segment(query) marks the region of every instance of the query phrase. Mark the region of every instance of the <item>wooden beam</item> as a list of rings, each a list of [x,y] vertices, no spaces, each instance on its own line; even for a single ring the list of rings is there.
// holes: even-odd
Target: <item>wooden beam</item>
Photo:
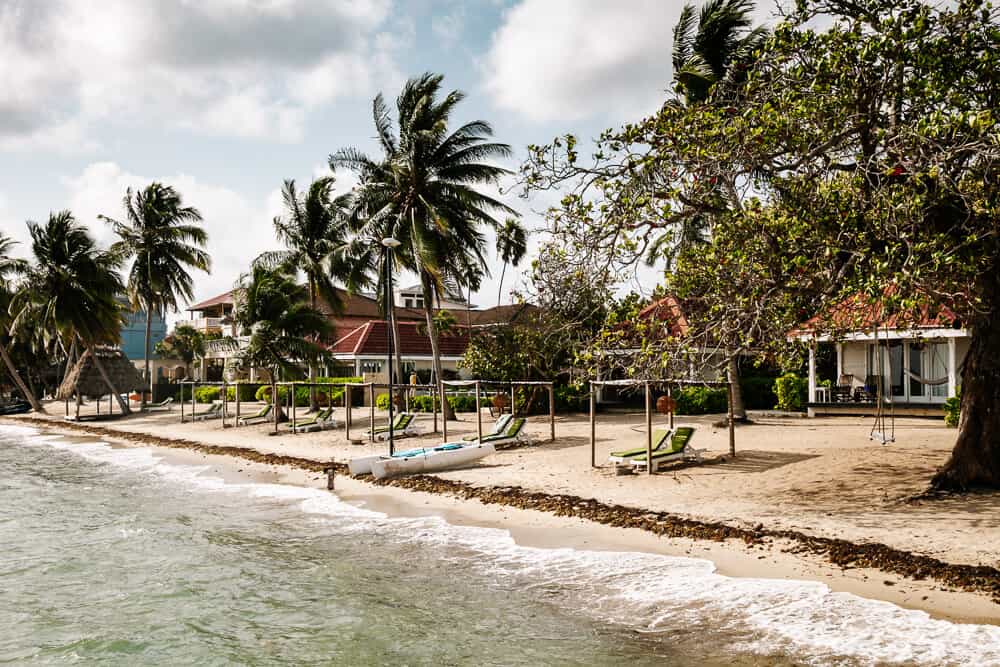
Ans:
[[[647,455],[646,462],[648,475],[652,475],[654,466],[652,460],[652,443],[653,439],[652,430],[652,407],[650,383],[645,381],[644,385],[645,405],[646,439],[646,447]]]
[[[590,385],[589,406],[590,437],[591,453],[591,468],[596,467],[596,430],[595,425],[596,401],[595,386],[592,384]]]

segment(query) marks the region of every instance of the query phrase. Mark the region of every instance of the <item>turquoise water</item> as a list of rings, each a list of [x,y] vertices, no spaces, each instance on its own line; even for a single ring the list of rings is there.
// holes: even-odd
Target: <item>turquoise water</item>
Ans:
[[[1000,628],[933,621],[924,614],[829,591],[820,584],[726,578],[715,573],[707,561],[647,555],[520,548],[503,531],[452,526],[437,518],[395,519],[345,503],[326,491],[278,485],[225,483],[198,467],[167,464],[153,450],[112,448],[99,442],[79,443],[0,425],[0,545],[0,664],[185,664],[496,665],[953,664],[1000,665]]]

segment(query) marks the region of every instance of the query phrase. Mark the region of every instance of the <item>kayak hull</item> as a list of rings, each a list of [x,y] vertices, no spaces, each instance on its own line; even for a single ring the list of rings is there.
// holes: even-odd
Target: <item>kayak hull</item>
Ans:
[[[428,449],[410,456],[398,457],[378,457],[370,463],[371,473],[376,479],[380,479],[402,475],[434,472],[456,468],[472,463],[495,453],[495,447],[492,443],[478,444],[459,443],[461,447],[450,449]]]

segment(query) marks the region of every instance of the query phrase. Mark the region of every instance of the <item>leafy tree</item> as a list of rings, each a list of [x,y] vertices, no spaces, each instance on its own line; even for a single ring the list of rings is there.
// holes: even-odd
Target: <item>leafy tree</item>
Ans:
[[[179,297],[190,301],[193,297],[193,283],[188,269],[210,270],[210,257],[203,249],[208,236],[200,224],[202,218],[197,209],[183,205],[181,195],[171,187],[154,182],[139,192],[127,189],[123,202],[125,218],[122,222],[106,216],[98,216],[109,224],[119,239],[110,250],[126,260],[133,260],[128,274],[127,291],[131,308],[144,310],[146,315],[144,346],[144,375],[151,393],[154,380],[150,371],[151,325],[153,313],[164,315],[167,310],[177,311]],[[146,407],[146,392],[142,396],[142,406]]]
[[[267,370],[272,388],[272,397],[277,395],[276,384],[281,377],[296,379],[303,377],[299,362],[314,364],[326,357],[326,349],[317,342],[330,333],[331,326],[327,318],[309,305],[303,297],[302,290],[296,283],[293,275],[281,268],[274,269],[256,264],[251,271],[240,278],[235,291],[234,320],[240,331],[249,333],[249,338],[238,354],[238,364],[245,368],[261,368]],[[279,406],[276,411],[276,419],[280,418]]]
[[[26,267],[25,263],[21,260],[11,257],[10,253],[15,242],[4,234],[0,232],[0,323],[5,331],[0,337],[0,356],[3,360],[8,376],[36,412],[44,413],[45,411],[38,399],[25,383],[9,352],[9,309],[14,290],[11,278],[23,272]]]
[[[1000,486],[1000,360],[994,352],[1000,345],[1000,147],[997,140],[1000,51],[997,10],[979,0],[935,6],[916,0],[801,0],[773,35],[742,87],[739,111],[715,104],[686,108],[665,106],[658,114],[624,131],[617,155],[642,155],[633,168],[646,173],[671,175],[660,182],[663,220],[688,211],[713,214],[712,245],[693,252],[673,278],[684,290],[705,303],[708,316],[694,326],[722,338],[780,353],[788,330],[813,313],[826,312],[849,297],[862,300],[857,315],[896,316],[900,327],[926,310],[948,305],[973,336],[962,374],[962,423],[952,457],[931,484],[946,490]],[[617,198],[626,225],[650,205],[649,200],[630,202]],[[717,184],[744,190],[731,207],[719,206]],[[835,335],[858,325],[847,318],[826,323],[827,331]],[[818,30],[813,20],[822,13],[831,25]],[[621,180],[619,194],[635,184]]]
[[[527,242],[526,233],[522,225],[516,219],[507,218],[503,224],[497,229],[496,246],[498,257],[504,263],[499,282],[498,293],[498,307],[502,299],[504,277],[508,265],[518,266],[523,258],[527,251]]]
[[[483,120],[472,121],[451,132],[448,127],[454,110],[465,96],[456,90],[440,97],[442,75],[426,74],[408,81],[397,99],[395,125],[381,93],[373,102],[374,122],[382,155],[376,161],[354,148],[341,150],[329,157],[331,169],[346,168],[358,174],[360,183],[351,196],[351,217],[361,235],[373,244],[385,236],[392,236],[402,243],[393,256],[401,267],[418,275],[423,289],[425,317],[434,360],[434,369],[438,384],[443,380],[438,335],[433,319],[435,298],[443,294],[448,283],[463,287],[486,270],[484,226],[497,227],[494,212],[516,215],[514,211],[495,198],[476,190],[476,186],[494,184],[509,171],[485,161],[510,156],[509,145],[488,141],[493,128]]]
[[[263,253],[255,262],[271,267],[282,266],[292,273],[303,272],[306,278],[310,308],[318,310],[318,296],[322,298],[334,313],[342,313],[344,303],[335,281],[344,282],[353,288],[369,282],[351,253],[350,236],[346,218],[340,210],[333,196],[334,178],[324,176],[313,181],[304,197],[296,190],[295,180],[285,180],[282,192],[285,213],[274,218],[274,226],[278,238],[287,249]],[[316,382],[316,364],[309,364],[309,382]],[[316,409],[316,389],[310,387],[310,406]]]
[[[118,253],[99,249],[85,227],[78,223],[68,210],[51,214],[45,224],[28,221],[33,258],[25,272],[22,288],[15,296],[11,308],[15,315],[12,325],[14,331],[36,328],[51,340],[76,341],[89,351],[110,392],[117,400],[123,414],[130,413],[128,404],[113,385],[93,347],[100,345],[118,345],[125,318],[118,298],[125,288],[120,276],[121,258]]]
[[[185,362],[186,377],[192,378],[191,366],[196,358],[204,355],[206,338],[202,332],[189,325],[177,325],[173,332],[155,345],[155,352],[162,357],[179,359]]]

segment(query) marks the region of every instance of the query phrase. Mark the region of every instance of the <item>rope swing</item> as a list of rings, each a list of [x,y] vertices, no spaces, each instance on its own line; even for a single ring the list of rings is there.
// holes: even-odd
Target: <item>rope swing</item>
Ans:
[[[875,420],[869,435],[870,440],[879,441],[883,446],[891,442],[895,442],[894,406],[890,396],[885,396],[884,355],[883,347],[879,344],[878,325],[876,324],[874,331],[875,354],[877,370],[876,376],[876,401]],[[888,406],[888,416],[886,412],[886,406]]]

